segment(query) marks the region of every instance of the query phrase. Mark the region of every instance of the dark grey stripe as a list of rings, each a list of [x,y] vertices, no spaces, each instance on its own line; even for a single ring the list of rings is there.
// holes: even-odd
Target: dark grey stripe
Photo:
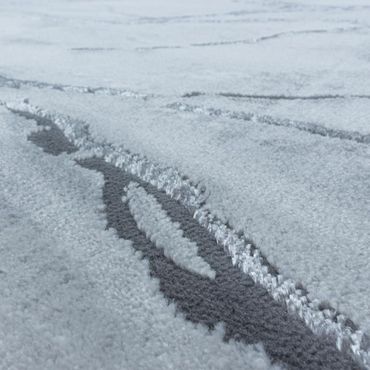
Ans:
[[[107,228],[114,228],[120,238],[131,240],[134,248],[142,252],[144,258],[148,259],[151,277],[159,279],[161,292],[170,301],[175,302],[178,309],[185,314],[185,318],[195,323],[201,323],[212,330],[217,323],[224,322],[226,342],[231,338],[249,344],[262,342],[273,362],[283,363],[293,369],[360,369],[351,358],[337,350],[333,341],[328,338],[317,337],[299,319],[288,314],[286,308],[271,297],[264,288],[253,282],[251,278],[232,265],[231,260],[212,236],[193,219],[188,209],[151,185],[99,158],[89,158],[78,162],[82,167],[101,172],[104,176],[103,198],[107,219]],[[198,243],[199,253],[216,272],[216,279],[212,280],[179,267],[171,260],[165,257],[163,251],[155,247],[138,228],[128,207],[121,199],[125,194],[124,188],[132,181],[137,182],[149,193],[155,197],[172,220],[180,223],[186,237]],[[63,134],[56,126],[47,132],[48,145],[41,145],[47,152],[55,155],[71,149],[70,143],[60,139]],[[29,136],[30,140],[39,146],[45,136],[42,130]],[[40,119],[28,114],[28,118],[36,119],[39,125],[52,126],[48,119]],[[49,148],[54,142],[58,149],[53,151]],[[72,145],[74,151],[78,149]]]

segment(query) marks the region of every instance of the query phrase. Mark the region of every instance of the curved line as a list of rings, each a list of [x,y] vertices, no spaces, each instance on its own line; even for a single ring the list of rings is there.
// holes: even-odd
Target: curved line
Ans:
[[[223,92],[215,94],[222,97],[235,98],[251,99],[266,100],[321,100],[344,99],[353,98],[366,99],[370,99],[370,95],[362,94],[326,94],[304,95],[270,95],[254,94],[232,93]]]
[[[312,134],[330,138],[354,141],[363,144],[370,144],[370,134],[365,134],[355,131],[349,131],[329,128],[315,123],[285,119],[274,118],[274,117],[267,115],[258,115],[254,113],[241,111],[231,111],[212,108],[206,108],[177,102],[167,105],[168,108],[183,112],[188,112],[197,114],[201,114],[212,117],[223,117],[223,118],[240,120],[257,123],[292,128]]]

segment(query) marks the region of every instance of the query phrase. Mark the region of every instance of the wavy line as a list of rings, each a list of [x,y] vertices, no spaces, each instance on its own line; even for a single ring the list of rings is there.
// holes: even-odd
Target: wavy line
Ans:
[[[119,50],[118,48],[112,47],[74,47],[70,49],[71,51],[86,52],[97,52],[112,51]]]
[[[146,100],[158,96],[154,94],[144,94],[132,90],[119,88],[97,87],[80,86],[72,85],[55,84],[46,82],[31,80],[24,80],[6,77],[0,74],[0,87],[6,87],[18,89],[25,87],[29,87],[43,89],[48,89],[57,90],[65,92],[72,92],[76,93],[117,96],[139,98]],[[237,99],[274,100],[309,100],[342,99],[370,99],[370,95],[364,94],[329,94],[303,95],[274,95],[248,94],[228,92],[220,92],[213,95]],[[207,93],[199,91],[192,91],[183,94],[181,97],[186,98],[209,95]],[[146,49],[165,48],[181,48],[178,46],[173,47],[159,46]],[[142,48],[143,50],[147,48]]]
[[[194,20],[213,19],[226,16],[236,17],[241,16],[254,14],[261,13],[260,11],[253,11],[242,10],[238,11],[233,11],[222,13],[215,13],[201,14],[197,15],[193,14],[175,16],[149,17],[150,16],[144,17],[140,17],[135,20],[135,23],[143,23],[141,24],[150,23],[157,23],[159,24],[177,22],[190,22]]]
[[[57,90],[65,92],[71,92],[87,94],[103,95],[114,96],[118,96],[142,99],[145,100],[153,96],[126,89],[119,88],[97,87],[80,86],[72,85],[56,84],[33,80],[25,80],[10,78],[0,75],[0,87],[6,87],[18,89],[24,87],[29,87],[33,88],[46,89]]]
[[[296,121],[288,119],[281,119],[266,115],[259,115],[249,112],[239,112],[196,106],[177,102],[167,105],[167,107],[178,111],[195,113],[215,117],[222,117],[231,119],[235,119],[271,125],[292,128],[312,134],[330,138],[335,138],[345,140],[350,140],[364,144],[370,144],[370,134],[362,134],[356,131],[349,131],[329,128],[315,123],[300,121]]]
[[[262,100],[317,100],[344,99],[353,98],[366,99],[370,99],[370,95],[362,94],[326,94],[304,95],[265,95],[253,94],[231,93],[224,93],[222,92],[215,95],[232,98],[240,98]],[[187,95],[182,97],[192,97]]]
[[[157,45],[159,46],[141,47],[135,48],[135,50],[140,51],[153,50],[170,49],[182,49],[183,47],[179,45]]]
[[[207,42],[191,43],[187,46],[171,45],[163,45],[147,47],[136,48],[135,50],[147,50],[170,49],[177,49],[191,47],[211,47],[229,45],[251,44],[255,44],[266,41],[277,39],[283,37],[296,35],[311,34],[338,33],[349,32],[361,29],[363,27],[350,27],[346,28],[340,27],[341,28],[327,29],[319,29],[305,30],[289,31],[281,32],[255,38],[251,38],[235,40],[231,40],[217,41]]]
[[[190,98],[199,96],[203,96],[207,94],[202,92],[196,91],[192,91],[187,93],[186,93],[182,95],[182,98]]]
[[[337,28],[329,30],[327,29],[299,30],[301,31],[287,31],[273,34],[259,37],[252,39],[245,39],[230,41],[211,42],[205,43],[195,43],[190,45],[197,47],[212,46],[228,45],[243,44],[253,44],[275,39],[282,37],[293,35],[312,34],[320,34],[334,32],[339,33],[357,30],[360,27],[352,27],[348,28]]]
[[[364,94],[324,94],[304,95],[300,95],[268,94],[249,94],[229,92],[221,92],[213,94],[208,94],[204,92],[198,91],[193,91],[185,93],[180,97],[185,98],[189,98],[201,96],[212,95],[235,99],[265,100],[324,100],[347,99],[370,99],[370,95]]]

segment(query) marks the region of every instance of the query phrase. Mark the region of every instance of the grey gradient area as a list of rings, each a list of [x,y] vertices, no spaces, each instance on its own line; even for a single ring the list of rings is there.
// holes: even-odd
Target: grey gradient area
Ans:
[[[161,292],[169,302],[173,302],[186,319],[194,323],[203,325],[212,330],[221,322],[225,328],[224,341],[232,339],[248,344],[263,342],[265,350],[273,362],[282,363],[290,369],[356,369],[361,368],[346,355],[337,350],[334,343],[329,338],[317,337],[306,327],[302,321],[288,314],[287,309],[272,299],[263,287],[254,283],[250,277],[233,266],[222,246],[218,245],[213,237],[193,219],[189,210],[153,186],[99,158],[90,158],[77,161],[82,167],[102,173],[104,177],[103,198],[107,220],[107,228],[114,228],[120,238],[131,240],[133,246],[149,263],[151,277],[158,279]],[[173,222],[177,222],[183,231],[183,236],[197,243],[199,256],[203,258],[216,273],[215,280],[197,274],[179,266],[165,256],[164,251],[156,247],[137,226],[128,205],[121,200],[127,195],[125,190],[131,182],[135,182],[155,198]],[[30,135],[29,139],[49,153],[56,155],[60,154],[62,146],[67,151],[72,149],[65,141],[60,141],[62,134],[56,126],[47,132],[48,145],[40,145],[45,134],[42,130]],[[37,120],[38,125],[50,127],[48,120]],[[56,150],[52,151],[54,142]]]

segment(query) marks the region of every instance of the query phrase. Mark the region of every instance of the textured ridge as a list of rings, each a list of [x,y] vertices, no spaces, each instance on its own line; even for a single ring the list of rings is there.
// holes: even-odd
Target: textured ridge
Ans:
[[[1,102],[11,111],[32,118],[45,118],[50,120],[60,128],[69,140],[81,150],[84,156],[94,155],[104,158],[105,161],[125,170],[164,191],[190,209],[193,213],[196,220],[214,235],[218,243],[223,245],[232,258],[232,262],[255,281],[265,287],[275,300],[285,303],[290,312],[298,315],[315,334],[329,336],[335,338],[338,349],[352,354],[364,367],[370,367],[370,352],[368,346],[369,341],[362,331],[354,327],[349,319],[331,308],[322,309],[319,300],[309,301],[307,294],[290,279],[286,279],[278,273],[271,272],[267,261],[261,254],[244,236],[238,234],[214,216],[206,204],[206,192],[183,177],[177,170],[169,168],[163,168],[138,155],[131,154],[123,148],[111,144],[96,142],[89,133],[88,125],[83,122],[74,120],[64,115],[51,113],[31,105],[27,102],[17,103],[11,103]]]

